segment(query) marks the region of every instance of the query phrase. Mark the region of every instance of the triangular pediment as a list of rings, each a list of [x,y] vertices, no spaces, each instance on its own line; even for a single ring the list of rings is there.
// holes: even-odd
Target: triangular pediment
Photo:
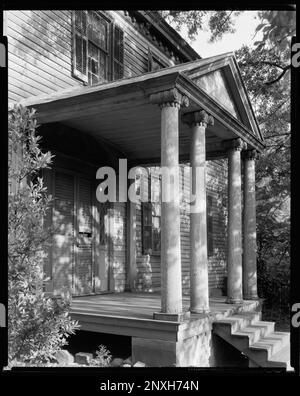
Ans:
[[[245,87],[235,58],[233,54],[231,53],[199,60],[194,62],[194,68],[191,63],[187,69],[183,71],[195,84],[207,94],[222,108],[228,112],[240,122],[246,126],[255,136],[261,140],[263,139]]]
[[[224,75],[222,69],[220,69],[210,72],[199,77],[194,78],[193,81],[201,88],[212,97],[221,105],[229,111],[233,115],[238,119],[241,120],[236,104],[231,93]]]

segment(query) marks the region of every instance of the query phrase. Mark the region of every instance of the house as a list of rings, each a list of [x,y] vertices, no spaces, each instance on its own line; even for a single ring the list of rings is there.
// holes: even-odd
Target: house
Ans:
[[[132,336],[132,359],[145,361],[147,365],[208,366],[218,365],[218,348],[214,337],[220,337],[247,356],[251,366],[286,366],[289,349],[289,334],[274,332],[274,324],[262,322],[256,283],[255,159],[265,146],[233,53],[202,59],[155,11],[6,11],[4,17],[9,46],[9,99],[36,109],[44,148],[55,154],[54,167],[44,173],[44,182],[55,200],[44,221],[56,228],[45,265],[45,273],[49,279],[44,288],[53,296],[69,291],[74,296],[71,314],[87,330]],[[100,203],[95,194],[99,186],[98,170],[104,167],[112,168],[120,181],[129,170],[138,168],[128,185],[134,184],[137,200],[121,199],[120,184],[116,184],[118,200]],[[160,169],[178,170],[179,185],[160,176]],[[176,186],[175,199],[167,201],[161,200],[161,191],[172,186]],[[197,191],[195,200],[190,204],[190,193]]]

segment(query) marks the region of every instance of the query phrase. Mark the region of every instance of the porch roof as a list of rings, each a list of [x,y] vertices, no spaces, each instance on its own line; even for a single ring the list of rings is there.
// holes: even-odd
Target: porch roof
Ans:
[[[37,119],[40,124],[46,124],[58,122],[89,134],[96,138],[100,144],[110,143],[123,158],[127,158],[132,165],[151,163],[160,163],[160,108],[156,105],[150,104],[149,98],[151,94],[175,88],[189,98],[189,107],[180,109],[180,114],[203,109],[214,117],[215,122],[213,126],[208,126],[206,133],[206,150],[208,159],[219,158],[226,156],[222,142],[229,139],[240,137],[246,141],[249,149],[254,148],[260,152],[264,147],[263,140],[248,97],[240,75],[236,61],[232,53],[228,53],[206,59],[202,59],[147,73],[139,76],[92,86],[78,87],[59,91],[51,94],[32,97],[21,101],[23,105],[35,108],[37,112]],[[188,161],[190,148],[189,128],[180,121],[179,148],[180,161]],[[208,90],[204,87],[201,77],[209,76]],[[214,72],[220,70],[223,75],[215,80]],[[215,86],[217,91],[209,93],[210,85]],[[217,98],[219,91],[224,98]],[[230,106],[236,110],[235,114],[230,110]]]

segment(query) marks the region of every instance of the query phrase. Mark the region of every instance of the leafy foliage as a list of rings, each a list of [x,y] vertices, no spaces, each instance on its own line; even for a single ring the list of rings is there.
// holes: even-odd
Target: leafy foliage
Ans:
[[[96,356],[95,358],[91,360],[90,365],[92,366],[105,367],[109,366],[110,363],[112,359],[112,355],[111,355],[110,351],[108,351],[104,345],[99,345],[98,349],[96,352]]]
[[[35,363],[48,362],[54,357],[54,353],[67,343],[67,338],[77,327],[77,323],[71,320],[68,314],[68,310],[70,302],[68,299],[54,299],[47,297],[43,291],[44,276],[43,266],[46,256],[45,251],[51,235],[51,229],[44,227],[43,222],[51,198],[47,195],[42,179],[38,176],[41,170],[50,166],[52,158],[50,152],[42,153],[39,147],[40,138],[35,133],[37,126],[34,111],[16,104],[9,112],[9,179],[11,183],[9,195],[8,218],[8,323],[8,348],[9,362],[12,366],[15,361]]]
[[[253,48],[243,47],[235,53],[241,69],[242,75],[251,99],[260,127],[265,139],[266,148],[259,160],[256,168],[257,190],[258,282],[260,296],[266,298],[266,305],[279,305],[287,311],[289,298],[290,228],[290,84],[290,49],[291,35],[294,30],[294,13],[286,11],[264,11],[259,14],[263,22],[257,27],[257,31],[263,30],[263,39]]]
[[[207,24],[211,33],[210,41],[213,42],[221,38],[224,33],[235,33],[234,24],[234,18],[241,13],[238,11],[210,11],[192,10],[186,11],[170,10],[168,11],[161,11],[161,15],[177,30],[181,30],[182,27],[186,27],[189,39],[193,41],[196,37],[198,30],[204,29]]]

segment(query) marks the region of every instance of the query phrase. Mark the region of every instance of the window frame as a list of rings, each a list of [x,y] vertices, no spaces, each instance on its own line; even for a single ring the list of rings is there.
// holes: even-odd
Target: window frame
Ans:
[[[118,24],[113,21],[113,18],[104,11],[84,10],[77,10],[72,12],[72,76],[85,84],[83,85],[94,85],[103,82],[114,81],[114,77],[115,73],[114,68],[114,62],[118,63],[119,69],[122,73],[119,73],[118,79],[124,78],[124,42],[125,32]],[[77,11],[84,12],[86,15],[86,20],[88,23],[88,13],[95,13],[99,17],[103,19],[107,22],[107,50],[105,50],[90,38],[88,34],[88,28],[87,25],[85,35],[81,33],[81,37],[86,41],[86,74],[79,71],[76,66],[77,59],[76,48],[76,35],[77,34],[75,21]],[[106,78],[102,79],[99,72],[99,80],[96,84],[89,83],[89,43],[96,47],[99,51],[107,54],[106,71]],[[115,35],[116,30],[120,31],[122,36],[122,62],[118,60],[114,57],[115,43]]]

